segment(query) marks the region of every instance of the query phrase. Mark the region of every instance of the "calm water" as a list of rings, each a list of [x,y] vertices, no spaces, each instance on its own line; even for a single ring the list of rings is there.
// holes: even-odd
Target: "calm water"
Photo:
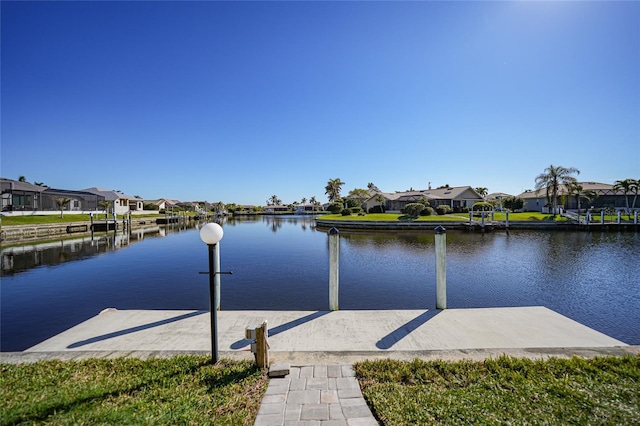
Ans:
[[[23,350],[94,316],[107,306],[122,309],[208,309],[208,276],[197,273],[207,270],[207,248],[199,238],[198,229],[171,226],[153,229],[146,234],[121,235],[27,247],[3,248],[0,311],[0,350],[5,351]],[[640,237],[638,233],[528,232],[467,233],[448,231],[447,236],[447,307],[452,308],[542,305],[627,343],[640,345]],[[326,232],[315,229],[312,221],[307,217],[259,218],[251,220],[229,220],[223,225],[225,234],[221,244],[221,269],[235,274],[222,276],[221,304],[222,310],[326,310],[328,306],[328,238]],[[340,282],[340,309],[435,309],[435,260],[433,231],[428,232],[341,233]]]

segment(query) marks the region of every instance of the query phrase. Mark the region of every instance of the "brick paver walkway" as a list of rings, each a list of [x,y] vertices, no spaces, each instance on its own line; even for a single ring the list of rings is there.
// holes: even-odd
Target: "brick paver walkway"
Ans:
[[[319,365],[315,366],[291,367],[289,375],[283,378],[271,378],[262,402],[254,426],[378,426],[378,423],[373,416],[363,397],[353,370],[350,365]]]

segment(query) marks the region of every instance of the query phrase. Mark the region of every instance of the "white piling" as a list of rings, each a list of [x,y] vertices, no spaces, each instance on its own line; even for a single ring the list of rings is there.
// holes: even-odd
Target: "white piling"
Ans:
[[[617,223],[618,225],[621,224],[621,212],[622,211],[618,210],[617,215]]]
[[[339,231],[335,227],[328,230],[329,240],[329,296],[329,311],[337,311],[339,308],[339,301],[338,297],[339,293]]]
[[[601,224],[604,224],[605,222],[605,212],[603,209],[601,212]]]
[[[439,225],[435,230],[435,240],[436,262],[436,309],[446,309],[446,229]]]

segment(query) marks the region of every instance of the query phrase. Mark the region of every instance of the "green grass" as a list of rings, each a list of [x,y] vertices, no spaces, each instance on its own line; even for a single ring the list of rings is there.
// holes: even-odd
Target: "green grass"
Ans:
[[[367,214],[364,216],[353,215],[349,216],[343,216],[340,214],[327,214],[317,218],[322,220],[363,221],[381,221],[385,222],[410,221],[441,222],[448,221],[463,222],[469,220],[469,213],[455,213],[444,215],[421,216],[417,219],[411,219],[402,214],[390,213],[384,213],[380,214]],[[554,221],[553,215],[533,212],[527,212],[525,213],[509,213],[509,221]],[[494,220],[499,221],[504,221],[506,217],[506,213],[495,213]],[[554,219],[557,221],[566,221],[566,218],[559,215]],[[477,215],[473,219],[480,222],[481,216]],[[490,221],[491,215],[487,214],[484,220]]]
[[[452,363],[441,361],[404,361],[382,360],[357,363],[354,367],[365,397],[374,413],[383,425],[492,424],[605,424],[609,425],[640,424],[640,355],[635,356],[539,360],[518,359],[504,356],[497,359],[480,362],[464,361]]]
[[[2,216],[2,226],[23,225],[52,224],[57,223],[82,222],[90,223],[90,216],[87,214],[69,214],[65,213],[62,219],[59,214],[51,215],[35,215],[13,216]],[[164,217],[164,215],[154,214],[135,216],[133,218],[152,217]],[[94,220],[100,221],[105,219],[104,213],[94,214]],[[117,220],[123,220],[123,215],[117,215]],[[113,218],[110,214],[109,219]]]
[[[0,364],[0,425],[28,423],[69,424],[178,424],[253,425],[268,380],[265,374],[248,361],[236,362],[224,360],[213,366],[208,356],[181,356],[176,358],[144,360],[122,358],[113,360],[95,359],[80,361],[48,361],[20,365]]]
[[[376,221],[389,222],[408,221],[431,222],[454,221],[463,221],[468,220],[468,215],[460,214],[455,214],[439,216],[440,215],[426,216],[421,216],[417,219],[410,218],[402,214],[390,213],[376,213],[372,214],[367,214],[363,216],[354,215],[348,216],[343,216],[340,214],[329,214],[318,217],[318,219],[324,220],[359,221]]]

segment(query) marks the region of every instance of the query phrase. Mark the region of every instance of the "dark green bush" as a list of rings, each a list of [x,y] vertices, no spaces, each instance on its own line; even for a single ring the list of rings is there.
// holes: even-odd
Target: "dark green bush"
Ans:
[[[427,206],[420,212],[420,216],[430,216],[434,214],[435,212],[435,211],[431,206]]]
[[[350,209],[343,209],[341,213],[343,217],[344,216],[350,216],[352,214]]]
[[[333,202],[335,203],[331,203],[327,208],[327,210],[334,214],[340,213],[344,208],[343,204],[340,202]]]
[[[362,210],[363,209],[359,206],[354,206],[356,207],[351,207],[348,209],[352,212],[350,213],[356,214],[360,213]]]
[[[413,217],[417,217],[420,215],[421,211],[425,209],[425,206],[421,203],[410,203],[405,205],[404,212],[406,214],[409,216]]]
[[[444,205],[444,204],[436,207],[436,211],[438,215],[444,215],[452,212],[452,208],[448,205]]]
[[[384,209],[382,205],[377,205],[370,208],[369,207],[368,213],[384,213]]]

